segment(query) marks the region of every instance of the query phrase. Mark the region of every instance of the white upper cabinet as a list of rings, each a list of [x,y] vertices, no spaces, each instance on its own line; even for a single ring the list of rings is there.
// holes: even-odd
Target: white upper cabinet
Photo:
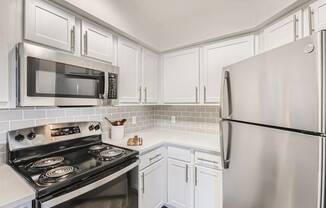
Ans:
[[[126,39],[119,37],[118,40],[118,66],[120,67],[119,74],[119,103],[140,103],[142,99],[141,79],[140,60],[141,49],[140,46]]]
[[[326,0],[319,0],[315,2],[310,6],[310,12],[311,12],[309,16],[310,16],[311,28],[312,32],[321,30],[326,29]]]
[[[139,184],[140,190],[140,198],[139,196],[140,201],[139,203],[141,208],[160,208],[164,205],[166,197],[166,168],[165,164],[166,164],[164,159],[162,159],[162,160],[150,166],[141,172],[140,173],[140,186]]]
[[[154,104],[152,103],[157,103],[159,98],[159,55],[156,54],[146,49],[142,49],[142,70],[143,84],[142,88],[144,93],[142,97],[142,102],[146,104],[149,103]]]
[[[25,33],[24,35],[25,39],[42,44],[60,49],[67,51],[74,52],[75,48],[76,41],[75,36],[75,17],[69,13],[54,6],[47,2],[40,0],[26,0],[25,3]]]
[[[110,32],[105,29],[85,21],[82,21],[82,55],[97,59],[108,62],[113,62],[113,36]]]
[[[195,168],[195,208],[222,208],[222,171],[220,171],[203,167],[197,166]]]
[[[190,208],[192,204],[191,202],[193,191],[193,183],[191,182],[193,179],[191,173],[193,169],[192,168],[189,164],[179,161],[172,159],[168,159],[168,204],[178,208]]]
[[[202,73],[203,83],[201,91],[203,103],[219,103],[220,99],[221,82],[222,78],[221,78],[223,67],[237,62],[254,55],[254,36],[249,36],[247,37],[239,38],[210,45],[204,46],[202,50],[202,54],[203,68]]]
[[[192,49],[184,50],[164,55],[163,60],[163,76],[164,81],[163,85],[164,97],[163,99],[164,103],[199,103],[199,75],[200,71],[199,60],[199,48],[194,48]]]
[[[300,11],[290,16],[289,16],[270,26],[264,30],[264,51],[265,51],[281,46],[299,39],[302,38],[302,12]]]

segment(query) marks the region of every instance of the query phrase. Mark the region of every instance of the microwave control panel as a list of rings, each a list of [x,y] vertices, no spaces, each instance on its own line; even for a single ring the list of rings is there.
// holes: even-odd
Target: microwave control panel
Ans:
[[[117,99],[118,95],[118,74],[110,73],[108,75],[108,99]]]

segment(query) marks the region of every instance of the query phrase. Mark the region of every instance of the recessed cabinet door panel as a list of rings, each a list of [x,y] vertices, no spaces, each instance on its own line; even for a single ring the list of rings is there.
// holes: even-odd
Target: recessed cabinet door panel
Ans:
[[[199,103],[199,50],[200,49],[196,48],[165,55],[164,58],[164,103]]]
[[[165,182],[166,175],[166,171],[165,160],[163,159],[157,163],[150,166],[140,173],[140,179],[139,181],[141,182],[140,187],[141,187],[140,194],[140,206],[138,207],[145,208],[161,208],[165,202],[166,194],[166,180]]]
[[[73,51],[75,45],[74,41],[75,29],[75,17],[72,15],[50,4],[40,0],[27,0],[25,3],[25,39],[60,49],[68,51]]]
[[[298,39],[302,38],[302,29],[301,25],[302,21],[302,15],[301,11],[284,19],[278,22],[264,30],[264,49],[265,51],[273,49],[286,44],[294,41]]]
[[[136,44],[124,39],[120,38],[118,40],[118,66],[120,67],[119,76],[119,101],[122,103],[141,103],[141,95],[142,91],[140,88],[140,62],[139,64],[140,56],[140,47]]]
[[[190,174],[192,170],[192,168],[186,163],[179,161],[171,159],[168,159],[168,204],[180,208],[188,208],[191,206],[191,202],[193,185],[191,182],[192,178]]]
[[[319,31],[324,29],[325,31],[326,27],[326,0],[319,0],[315,2],[314,2],[311,7],[312,7],[312,13],[313,11],[312,18],[314,19],[312,19],[314,23],[314,27],[315,31]]]
[[[82,22],[82,26],[83,42],[82,40],[83,49],[82,54],[89,57],[102,60],[108,62],[112,62],[113,60],[113,38],[112,34],[105,30],[89,23],[84,21]]]
[[[142,63],[143,83],[144,92],[143,101],[145,103],[157,103],[158,101],[158,90],[159,82],[158,78],[159,74],[159,56],[150,51],[144,49],[142,55]]]
[[[222,208],[222,171],[215,170],[197,166],[195,169],[196,184],[195,185],[195,208]]]
[[[203,49],[204,81],[203,91],[204,103],[219,103],[220,99],[221,79],[223,67],[237,62],[254,55],[254,43],[253,36],[248,36],[250,37],[246,37],[234,40],[228,41],[206,46]]]

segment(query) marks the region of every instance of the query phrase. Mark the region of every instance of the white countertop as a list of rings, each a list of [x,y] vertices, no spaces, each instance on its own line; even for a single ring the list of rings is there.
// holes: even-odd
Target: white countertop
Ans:
[[[1,164],[0,167],[0,208],[12,208],[17,206],[28,202],[33,200],[35,197],[35,193],[33,189],[28,185],[24,179],[9,166],[5,164]]]
[[[158,147],[165,144],[181,146],[185,147],[199,150],[210,151],[220,153],[219,136],[217,135],[207,134],[177,130],[167,129],[158,129],[154,128],[152,129],[148,129],[126,135],[124,139],[120,140],[105,140],[105,142],[118,146],[127,148],[139,151],[141,155],[142,154]],[[143,146],[127,146],[127,142],[128,138],[134,137],[132,136],[137,135],[143,139]]]

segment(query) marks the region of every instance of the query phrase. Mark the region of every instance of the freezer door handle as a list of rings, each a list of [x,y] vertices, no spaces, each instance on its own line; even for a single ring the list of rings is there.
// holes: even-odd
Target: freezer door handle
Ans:
[[[222,118],[231,119],[232,111],[231,93],[230,78],[230,74],[228,71],[224,71],[222,84],[221,95],[221,112]],[[224,93],[226,92],[226,97],[225,97]],[[226,108],[227,106],[227,110]]]
[[[221,121],[220,124],[220,130],[221,134],[220,135],[222,155],[223,168],[226,169],[228,169],[230,165],[231,144],[232,136],[232,127],[231,122],[227,121]]]

